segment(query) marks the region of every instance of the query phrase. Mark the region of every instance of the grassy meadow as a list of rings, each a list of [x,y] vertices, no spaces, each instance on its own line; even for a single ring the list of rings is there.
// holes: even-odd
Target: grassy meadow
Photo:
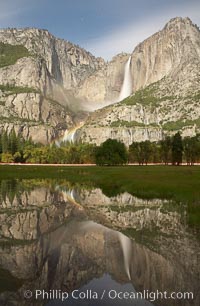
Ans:
[[[42,166],[6,165],[0,165],[0,179],[41,179],[45,178],[52,179],[64,179],[73,184],[87,185],[93,187],[97,187],[101,188],[104,194],[111,197],[126,191],[135,196],[146,199],[160,198],[165,199],[170,199],[187,207],[189,220],[188,221],[190,225],[200,226],[200,166],[194,166],[134,166],[112,167],[80,166],[76,167],[70,166]]]

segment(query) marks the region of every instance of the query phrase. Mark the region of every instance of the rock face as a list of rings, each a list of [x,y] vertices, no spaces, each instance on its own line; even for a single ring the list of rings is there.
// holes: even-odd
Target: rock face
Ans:
[[[1,117],[0,130],[6,129],[9,132],[14,128],[16,132],[22,134],[25,139],[31,137],[34,142],[39,142],[44,143],[49,142],[53,139],[59,137],[65,129],[69,126],[73,125],[72,113],[66,107],[51,99],[43,96],[41,94],[32,92],[34,93],[11,93],[7,96],[8,93],[0,93],[1,100],[3,101],[3,105],[0,105],[0,111],[3,116]]]
[[[1,60],[6,54],[0,54],[0,109],[2,122],[0,129],[6,128],[9,132],[14,125],[17,132],[21,132],[26,137],[32,136],[33,140],[45,143],[64,134],[65,130],[75,125],[87,115],[85,111],[93,111],[101,107],[102,110],[94,112],[88,119],[77,135],[78,140],[99,144],[108,138],[116,138],[128,145],[134,141],[148,140],[157,141],[161,139],[165,133],[172,133],[181,127],[183,136],[191,136],[199,131],[199,105],[200,34],[198,27],[193,24],[189,18],[174,18],[160,31],[138,45],[131,55],[131,61],[130,70],[132,78],[132,92],[136,94],[123,102],[117,104],[124,77],[124,67],[130,55],[123,53],[116,56],[107,64],[103,59],[95,57],[83,49],[67,41],[56,38],[46,30],[42,30],[30,28],[22,29],[8,29],[0,30],[0,43],[8,44],[16,47],[22,45],[27,49],[26,55],[19,56],[15,63],[8,63],[1,66]],[[114,103],[114,105],[103,108],[105,106]],[[38,131],[41,131],[40,138]]]
[[[77,137],[83,141],[90,141],[94,143],[100,144],[108,138],[116,138],[122,141],[128,146],[134,141],[145,141],[143,140],[157,141],[162,139],[164,134],[171,134],[180,129],[184,137],[193,136],[200,131],[199,119],[200,115],[200,97],[199,93],[200,83],[199,68],[200,70],[200,30],[187,18],[174,18],[163,29],[137,46],[131,56],[131,70],[133,89],[133,95],[121,102],[97,111],[90,115],[84,127],[78,132]]]
[[[87,143],[93,143],[97,145],[99,145],[103,142],[110,138],[111,139],[116,139],[122,142],[127,146],[131,145],[134,142],[138,142],[142,141],[149,140],[153,142],[158,141],[163,139],[163,133],[161,128],[147,127],[142,128],[137,126],[133,128],[122,127],[122,128],[118,127],[114,128],[110,127],[96,127],[84,126],[84,127],[80,129],[77,133],[77,139]]]
[[[106,63],[103,67],[89,77],[83,82],[78,90],[78,97],[82,98],[83,96],[87,102],[86,106],[92,109],[99,108],[107,104],[113,103],[118,101],[119,96],[123,81],[124,75],[124,68],[125,64],[128,59],[129,55],[125,53],[121,53],[113,58],[110,62]]]
[[[167,23],[163,30],[155,34],[137,46],[132,54],[131,68],[133,80],[133,91],[135,91],[150,84],[162,79],[165,76],[173,72],[175,78],[177,75],[177,69],[184,65],[183,64],[189,65],[194,64],[195,58],[199,63],[200,51],[199,45],[200,37],[200,33],[198,28],[193,24],[189,18],[174,18]]]
[[[99,58],[97,59],[88,52],[81,48],[61,39],[57,39],[46,30],[30,29],[6,29],[0,31],[0,42],[7,44],[16,46],[21,45],[25,46],[29,52],[28,56],[20,58],[14,64],[8,63],[0,68],[0,84],[1,116],[3,119],[4,127],[9,131],[14,126],[17,132],[23,131],[23,136],[27,137],[31,136],[34,141],[43,142],[48,142],[62,134],[68,128],[74,125],[74,112],[77,108],[80,101],[75,98],[75,89],[79,86],[82,81],[104,65],[104,61]],[[38,139],[38,130],[42,131]],[[5,53],[0,56],[5,56]]]
[[[75,87],[83,80],[87,77],[93,72],[98,69],[104,64],[103,60],[99,58],[97,59],[88,52],[81,48],[67,41],[61,39],[57,39],[46,30],[43,30],[31,28],[27,28],[23,29],[12,29],[0,30],[0,41],[6,43],[13,45],[23,45],[32,53],[44,61],[45,61],[45,65],[50,75],[61,85],[66,89],[71,89]]]

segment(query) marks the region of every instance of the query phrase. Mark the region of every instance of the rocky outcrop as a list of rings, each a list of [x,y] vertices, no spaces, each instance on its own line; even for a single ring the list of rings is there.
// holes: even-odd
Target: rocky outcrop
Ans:
[[[179,130],[181,130],[183,136],[193,136],[200,131],[199,118],[200,114],[199,101],[200,98],[199,93],[200,80],[199,76],[200,62],[200,30],[187,18],[174,18],[166,25],[163,30],[155,34],[136,47],[131,56],[131,69],[133,89],[134,94],[123,101],[96,111],[90,116],[83,127],[77,134],[77,138],[87,142],[90,141],[99,144],[110,138],[115,138],[123,142],[128,146],[134,141],[158,141],[162,139],[165,134],[172,134]]]
[[[122,53],[112,58],[113,59],[96,72],[86,79],[77,90],[77,96],[81,98],[84,97],[87,102],[85,107],[92,110],[103,107],[104,105],[113,103],[118,101],[121,88],[123,83],[124,75],[124,68],[125,64],[128,59],[129,55],[125,53]]]
[[[123,102],[112,105],[97,111],[90,115],[83,127],[77,131],[76,138],[82,141],[95,143],[98,145],[105,141],[107,138],[116,139],[123,141],[127,147],[134,142],[138,142],[148,140],[153,141],[151,142],[162,140],[165,135],[172,135],[179,130],[181,131],[183,137],[191,137],[196,135],[200,131],[199,116],[200,112],[199,95],[197,91],[184,97],[175,95],[169,96],[161,96],[165,91],[166,87],[165,83],[166,79],[149,87],[149,91],[155,92],[153,94],[144,98],[154,102],[145,103],[137,101],[137,94],[131,97]],[[172,84],[172,80],[168,79],[168,83]],[[144,94],[142,90],[140,94]],[[178,89],[178,84],[176,88]]]
[[[173,72],[173,76],[178,75],[177,67],[180,71],[185,65],[194,64],[194,60],[199,61],[200,53],[199,42],[200,38],[199,29],[193,24],[189,18],[174,18],[168,22],[162,31],[158,32],[147,39],[136,47],[131,55],[131,72],[132,76],[133,92],[160,80],[164,77]],[[118,99],[124,76],[124,66],[130,55],[122,53],[115,57],[102,69],[95,74],[88,78],[82,86],[79,93],[90,101],[94,99],[94,101],[113,101]]]
[[[104,63],[103,59],[99,58],[96,59],[93,55],[81,48],[67,41],[61,39],[57,39],[46,30],[43,30],[31,28],[27,28],[23,29],[6,29],[0,30],[0,41],[14,45],[24,45],[31,53],[44,60],[47,69],[50,75],[61,85],[66,89],[71,89],[77,86],[80,82],[86,78],[93,72],[101,67]]]
[[[199,63],[200,51],[199,45],[200,37],[200,33],[198,28],[193,24],[189,18],[174,18],[167,23],[163,29],[163,30],[155,34],[138,45],[132,53],[131,65],[131,69],[133,81],[133,91],[135,91],[150,84],[158,81],[173,71],[174,77],[178,77],[176,69],[185,63],[187,65],[191,64],[196,58]]]
[[[17,133],[22,131],[22,135],[26,138],[31,136],[35,142],[47,143],[63,135],[66,129],[74,125],[76,121],[74,112],[80,109],[80,101],[76,99],[74,91],[82,81],[104,65],[103,59],[97,59],[88,52],[71,43],[54,37],[48,31],[35,29],[29,29],[10,29],[0,30],[0,41],[7,44],[14,45],[22,45],[26,47],[29,53],[26,57],[19,58],[16,62],[0,68],[0,83],[1,115],[8,131],[14,126]],[[38,136],[38,130],[42,131]],[[20,92],[27,93],[25,96]],[[9,91],[12,86],[12,92]]]
[[[2,114],[0,126],[0,130],[6,130],[8,133],[14,128],[17,134],[21,134],[27,140],[30,136],[34,142],[39,142],[44,143],[49,142],[53,139],[57,138],[63,134],[64,130],[68,127],[73,125],[72,112],[70,111],[64,106],[55,101],[36,92],[27,92],[17,93],[17,87],[15,92],[0,92],[1,105],[0,106],[0,113]],[[23,90],[26,91],[26,88]]]
[[[142,141],[149,140],[153,142],[158,141],[163,139],[163,133],[161,128],[149,127],[137,127],[137,126],[132,128],[120,127],[112,128],[114,127],[95,127],[85,126],[78,131],[76,135],[76,140],[81,141],[88,143],[93,143],[97,145],[99,145],[103,142],[110,138],[111,139],[116,139],[122,142],[127,146],[131,145],[134,142],[138,142]]]
[[[32,136],[33,140],[46,143],[64,134],[65,130],[70,128],[86,118],[86,111],[92,111],[110,104],[116,103],[91,115],[77,135],[77,139],[87,142],[91,142],[99,144],[108,138],[116,138],[128,145],[135,141],[147,140],[156,141],[162,139],[163,135],[172,133],[181,127],[183,136],[191,136],[200,131],[199,118],[199,89],[200,81],[199,77],[200,61],[200,30],[187,18],[174,18],[168,22],[163,29],[138,45],[131,54],[131,61],[130,70],[132,78],[132,92],[137,94],[122,102],[117,104],[124,79],[124,67],[130,55],[123,53],[116,56],[109,62],[94,56],[80,47],[61,39],[57,39],[46,30],[42,30],[30,28],[22,29],[8,29],[0,30],[0,42],[16,46],[21,45],[27,48],[26,56],[19,57],[16,63],[0,67],[0,109],[3,122],[9,131],[15,125],[17,132],[23,131],[25,137]],[[38,130],[43,131],[38,140]],[[8,84],[14,88],[11,93]],[[173,126],[177,121],[177,127]],[[139,90],[139,94],[135,91]]]

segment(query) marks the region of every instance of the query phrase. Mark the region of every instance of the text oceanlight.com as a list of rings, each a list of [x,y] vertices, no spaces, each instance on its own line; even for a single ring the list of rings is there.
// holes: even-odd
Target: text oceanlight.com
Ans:
[[[148,290],[146,290],[139,292],[128,292],[112,290],[108,290],[104,289],[101,293],[91,290],[82,291],[80,290],[75,290],[69,293],[65,291],[59,290],[51,290],[47,291],[43,290],[33,290],[35,291],[27,290],[24,292],[24,296],[27,300],[32,298],[38,300],[59,300],[64,301],[68,299],[81,300],[96,300],[101,299],[101,300],[105,299],[118,300],[132,300],[143,299],[148,300],[152,302],[158,300],[166,299],[181,300],[194,300],[193,292],[169,292],[165,291],[163,292],[157,291],[153,292]]]

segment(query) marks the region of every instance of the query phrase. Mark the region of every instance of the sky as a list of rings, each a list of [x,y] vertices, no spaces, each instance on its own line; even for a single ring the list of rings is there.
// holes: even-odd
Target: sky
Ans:
[[[18,28],[31,27],[46,29],[57,37],[65,39],[82,47],[89,51],[96,56],[100,56],[109,61],[115,55],[121,52],[132,52],[137,44],[163,28],[166,23],[172,18],[177,17],[188,17],[196,24],[200,26],[200,0],[0,0],[0,28],[14,27]]]

